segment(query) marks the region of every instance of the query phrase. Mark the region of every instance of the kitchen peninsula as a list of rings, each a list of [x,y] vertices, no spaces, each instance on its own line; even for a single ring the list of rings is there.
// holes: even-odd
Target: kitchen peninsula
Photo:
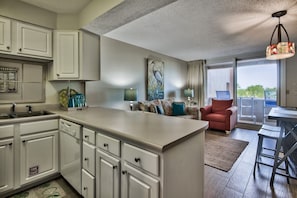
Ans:
[[[113,109],[99,108],[89,108],[79,111],[67,111],[53,110],[52,112],[60,116],[60,128],[61,126],[61,120],[78,125],[82,127],[81,134],[83,140],[82,151],[82,177],[81,194],[85,197],[91,197],[90,195],[99,197],[103,194],[113,194],[113,197],[137,197],[164,198],[177,198],[182,197],[195,198],[204,196],[204,132],[208,126],[208,122],[196,120],[179,118],[154,114],[140,111],[126,111]],[[111,177],[106,180],[107,173],[111,173]],[[94,154],[93,161],[90,153]],[[1,120],[1,125],[6,124]],[[108,190],[105,186],[111,186]],[[90,147],[90,152],[86,152]],[[106,178],[101,181],[101,177]]]

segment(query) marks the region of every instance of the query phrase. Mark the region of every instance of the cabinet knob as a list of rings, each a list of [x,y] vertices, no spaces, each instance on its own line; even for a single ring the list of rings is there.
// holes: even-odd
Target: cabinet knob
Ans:
[[[59,74],[55,74],[59,77],[61,75]]]
[[[21,141],[24,143],[27,141],[25,140]]]
[[[10,46],[5,47],[7,48],[8,51],[10,48]]]
[[[10,143],[7,145],[12,146],[13,143]]]
[[[19,48],[19,51],[22,51],[22,48]]]
[[[136,158],[133,160],[137,163],[140,162],[140,158]]]
[[[117,169],[117,166],[113,166],[113,169]]]
[[[87,159],[89,158],[84,158],[85,161],[89,160]]]
[[[87,190],[87,187],[84,187],[83,190]]]
[[[123,176],[124,175],[127,174],[127,171],[122,171]]]
[[[108,147],[108,144],[106,143],[103,144],[104,147]]]
[[[87,138],[90,136],[86,135],[83,137]]]

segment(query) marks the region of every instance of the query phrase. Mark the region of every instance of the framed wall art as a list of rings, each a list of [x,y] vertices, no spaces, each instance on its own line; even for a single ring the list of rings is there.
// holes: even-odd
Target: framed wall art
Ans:
[[[147,69],[147,100],[162,99],[164,99],[164,63],[163,61],[150,58],[149,58],[147,64],[148,62]]]

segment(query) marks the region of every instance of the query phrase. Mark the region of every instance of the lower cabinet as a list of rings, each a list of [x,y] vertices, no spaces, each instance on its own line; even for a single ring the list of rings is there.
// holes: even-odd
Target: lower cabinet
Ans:
[[[20,138],[21,142],[20,149],[20,172],[21,184],[25,184],[29,182],[33,181],[52,174],[58,171],[58,130],[55,131],[45,132],[29,135],[25,135]]]
[[[13,139],[11,138],[6,139],[0,140],[0,193],[8,190],[13,188],[14,182],[13,183],[14,179],[14,161],[13,156],[14,158],[13,145]]]
[[[159,198],[159,181],[139,170],[135,168],[134,168],[125,162],[123,166],[122,167],[121,188],[121,197],[124,198],[137,198],[141,197],[144,198]]]
[[[96,156],[96,186],[97,198],[119,198],[120,196],[120,165],[120,160],[119,160],[104,152],[97,149]]]
[[[95,196],[94,197],[95,193],[94,195],[95,189],[95,179],[93,175],[89,174],[86,170],[82,169],[82,196],[85,198],[94,198]]]

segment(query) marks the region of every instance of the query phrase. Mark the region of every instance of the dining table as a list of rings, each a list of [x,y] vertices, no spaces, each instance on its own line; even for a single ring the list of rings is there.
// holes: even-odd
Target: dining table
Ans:
[[[293,179],[297,179],[296,175],[297,171],[297,108],[279,107],[273,107],[268,114],[268,119],[272,119],[277,121],[277,123],[281,128],[280,134],[277,143],[275,156],[279,156],[274,158],[274,162],[271,179],[270,181],[270,185],[273,185],[274,179],[276,174],[282,175]],[[281,164],[287,160],[290,166],[289,173],[280,173],[276,171],[281,165]],[[281,151],[284,154],[280,155]]]

